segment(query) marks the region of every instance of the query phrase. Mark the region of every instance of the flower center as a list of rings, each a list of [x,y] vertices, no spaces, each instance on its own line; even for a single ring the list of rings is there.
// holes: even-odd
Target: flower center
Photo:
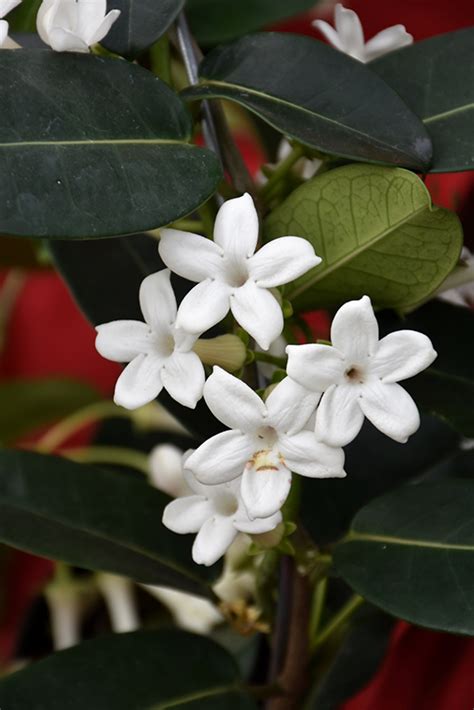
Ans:
[[[363,384],[365,377],[365,373],[362,367],[355,365],[353,365],[345,371],[345,379],[354,384]]]
[[[231,259],[224,259],[224,270],[226,281],[230,286],[237,288],[243,286],[247,281],[249,276],[247,266],[243,261]]]
[[[214,499],[214,504],[216,512],[222,515],[226,516],[230,516],[236,513],[238,506],[238,502],[236,496],[230,492],[223,491],[218,494]]]
[[[278,440],[278,433],[273,427],[269,426],[265,426],[260,428],[257,432],[257,437],[258,439],[266,449],[272,449]]]
[[[163,357],[167,357],[171,356],[175,349],[175,340],[172,334],[166,334],[168,335],[163,335],[156,339],[156,348],[159,355]]]

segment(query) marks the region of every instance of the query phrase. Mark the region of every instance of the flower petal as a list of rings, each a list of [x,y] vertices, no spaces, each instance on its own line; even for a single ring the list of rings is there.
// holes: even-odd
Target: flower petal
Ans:
[[[205,378],[204,368],[198,356],[193,352],[182,353],[175,350],[173,354],[165,360],[161,373],[161,377],[163,385],[172,398],[184,406],[194,409],[198,401],[202,396],[203,389]]]
[[[214,242],[222,248],[227,256],[238,261],[250,257],[254,252],[257,244],[259,229],[258,216],[251,196],[247,192],[242,197],[226,200],[217,213],[214,229]]]
[[[225,431],[214,436],[207,440],[190,455],[185,464],[186,470],[192,472],[201,483],[211,485],[228,482],[242,475],[244,468],[254,451],[254,444],[250,437],[235,431]]]
[[[53,27],[49,30],[47,43],[48,43],[54,51],[62,52],[66,51],[70,51],[86,53],[89,52],[89,47],[85,41],[70,30],[59,27]]]
[[[357,13],[352,10],[345,8],[339,2],[335,8],[335,26],[341,41],[344,52],[357,59],[364,61],[365,54],[364,49],[365,43],[363,29]]]
[[[316,423],[315,432],[318,439],[334,447],[345,446],[357,436],[363,424],[364,416],[359,405],[361,401],[359,397],[359,388],[352,384],[332,385],[324,394],[316,412]]]
[[[43,0],[38,10],[36,18],[36,23],[37,31],[41,39],[44,43],[49,45],[50,41],[49,38],[49,34],[52,24],[53,17],[57,10],[60,0]]]
[[[181,534],[185,534],[198,532],[202,526],[210,517],[214,515],[214,509],[212,503],[202,496],[191,495],[178,498],[167,505],[164,510],[162,522],[166,527],[174,532]]]
[[[291,485],[291,473],[285,465],[284,466],[275,454],[273,458],[272,465],[265,468],[261,466],[247,466],[242,477],[241,493],[244,504],[251,519],[266,518],[273,515],[281,508],[289,493]]]
[[[363,364],[369,355],[373,355],[376,350],[379,334],[378,326],[369,297],[364,295],[360,300],[355,300],[345,303],[337,312],[333,320],[331,328],[331,342],[345,357],[349,364]]]
[[[268,413],[268,424],[280,432],[293,433],[301,430],[307,423],[310,417],[315,410],[321,395],[307,390],[290,377],[285,377],[272,391],[265,402]]]
[[[320,31],[331,45],[335,48],[341,51],[345,51],[343,45],[338,33],[328,22],[321,20],[316,20],[312,22],[312,26]]]
[[[204,398],[209,408],[216,418],[230,428],[244,432],[251,433],[263,425],[267,410],[263,401],[250,387],[241,380],[215,365],[212,375],[208,379],[204,387]]]
[[[0,20],[0,49],[4,44],[4,43],[7,38],[8,34],[9,26],[8,22],[4,21],[5,20]]]
[[[192,550],[192,556],[194,561],[198,564],[209,566],[213,564],[223,556],[237,535],[237,531],[230,517],[216,515],[204,523],[195,540]]]
[[[222,249],[209,239],[196,234],[173,229],[160,229],[159,253],[164,263],[175,273],[194,282],[200,282],[210,277],[214,277],[222,271]]]
[[[122,363],[129,362],[140,354],[146,353],[151,351],[153,344],[152,336],[149,326],[140,321],[128,320],[120,320],[100,325],[96,327],[97,335],[95,343],[95,347],[101,356],[109,360]]]
[[[276,513],[266,518],[257,518],[251,521],[248,517],[244,516],[238,519],[234,518],[234,527],[241,532],[249,534],[261,534],[275,529],[282,521],[282,515],[280,510]]]
[[[420,422],[419,413],[415,403],[409,394],[399,384],[386,384],[376,379],[372,379],[363,386],[363,395],[359,401],[361,410],[373,425],[383,433],[398,442],[405,443],[412,434],[419,428]]]
[[[285,460],[287,467],[292,471],[301,475],[314,478],[345,477],[346,473],[343,469],[345,458],[343,448],[329,446],[319,441],[314,433],[310,431],[302,431],[291,436],[283,436],[279,438],[279,449]]]
[[[255,340],[263,350],[268,350],[271,344],[282,332],[284,323],[281,307],[275,297],[268,291],[257,286],[252,280],[248,280],[243,286],[235,290],[230,299],[231,311],[237,321]]]
[[[429,338],[424,334],[411,330],[401,330],[389,334],[380,340],[375,354],[371,360],[370,372],[378,377],[385,383],[392,383],[412,377],[428,367],[435,359],[437,355]]]
[[[228,313],[230,306],[230,298],[231,288],[226,284],[220,281],[207,279],[194,287],[185,297],[181,303],[177,314],[176,326],[192,333],[201,334],[222,320]]]
[[[114,399],[115,403],[128,409],[134,409],[144,405],[154,400],[158,395],[162,389],[162,385],[160,373],[163,363],[162,359],[154,355],[146,355],[140,354],[129,363],[118,378],[115,388]]]
[[[119,18],[121,11],[116,9],[113,9],[104,17],[98,26],[89,28],[86,40],[90,47],[91,46],[101,41],[107,35],[115,21]]]
[[[187,484],[183,472],[183,454],[181,450],[172,444],[160,444],[151,451],[149,459],[149,467],[150,471],[149,476],[150,484],[174,498],[190,495],[192,491]]]
[[[176,319],[177,308],[175,296],[170,281],[170,271],[165,269],[147,276],[141,283],[139,294],[140,306],[145,320],[154,331],[159,333],[164,331],[167,332]]]
[[[76,20],[75,32],[89,44],[91,44],[88,38],[91,38],[105,16],[107,3],[106,0],[95,0],[92,2],[89,0],[76,0],[75,6]]]
[[[0,0],[0,18],[2,18],[8,14],[12,10],[21,3],[21,0]]]
[[[342,382],[345,366],[343,355],[334,347],[321,344],[305,344],[301,345],[289,345],[286,349],[288,356],[287,371],[289,376],[306,388],[314,392],[320,393],[326,390],[333,384]]]
[[[209,635],[215,625],[222,623],[223,617],[216,607],[208,600],[188,593],[160,586],[140,585],[145,589],[162,603],[170,611],[177,626],[185,630],[198,634]]]
[[[407,32],[404,25],[399,24],[387,28],[378,33],[365,44],[365,57],[367,62],[371,61],[388,53],[395,50],[412,44],[414,39],[412,35]]]
[[[316,266],[321,262],[321,258],[316,255],[313,247],[309,241],[299,237],[288,236],[275,239],[266,244],[261,248],[250,258],[248,263],[250,277],[259,286],[263,288],[270,288],[289,283]]]

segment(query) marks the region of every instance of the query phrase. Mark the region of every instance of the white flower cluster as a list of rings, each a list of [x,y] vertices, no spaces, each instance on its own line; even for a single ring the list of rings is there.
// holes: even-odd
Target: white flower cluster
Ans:
[[[217,214],[213,241],[198,235],[164,228],[158,251],[169,269],[197,283],[177,307],[168,269],[147,277],[140,288],[140,302],[145,322],[118,321],[98,326],[97,348],[104,357],[120,362],[130,361],[116,383],[115,402],[132,409],[153,400],[163,387],[181,404],[193,408],[202,395],[213,415],[229,429],[212,437],[184,458],[184,477],[189,493],[171,502],[164,511],[163,523],[177,533],[196,533],[192,556],[197,563],[211,565],[224,554],[239,533],[260,534],[274,529],[282,520],[281,510],[291,488],[292,472],[311,478],[345,477],[343,447],[355,438],[366,416],[380,431],[402,443],[419,427],[419,415],[415,403],[398,382],[414,375],[431,364],[436,355],[428,337],[416,332],[402,329],[379,340],[378,325],[368,296],[344,304],[333,318],[330,344],[288,345],[287,377],[271,389],[265,400],[241,380],[217,366],[206,382],[203,365],[192,348],[198,336],[224,318],[230,310],[236,320],[264,350],[283,332],[283,318],[280,303],[270,289],[289,282],[321,262],[308,241],[298,237],[281,237],[256,250],[259,226],[253,200],[247,195],[226,202]]]

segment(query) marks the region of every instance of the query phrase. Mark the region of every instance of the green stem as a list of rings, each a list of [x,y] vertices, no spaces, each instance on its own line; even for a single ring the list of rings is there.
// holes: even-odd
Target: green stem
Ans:
[[[174,222],[170,225],[171,228],[183,231],[189,231],[194,233],[204,231],[204,227],[203,223],[199,220],[191,219],[182,219]]]
[[[323,577],[317,584],[314,590],[313,595],[309,629],[310,640],[316,639],[320,627],[326,599],[327,589],[327,584],[328,582],[327,577]]]
[[[305,152],[303,146],[297,143],[293,148],[290,154],[282,161],[278,165],[266,183],[261,190],[261,196],[264,198],[269,198],[274,190],[285,177],[289,171],[298,160],[303,157]]]
[[[142,452],[131,449],[119,447],[101,446],[93,446],[89,447],[83,447],[66,449],[62,451],[62,455],[74,461],[85,463],[99,463],[123,466],[135,469],[146,475],[149,475],[149,469],[148,456]]]
[[[169,39],[165,33],[151,48],[150,51],[150,57],[151,69],[159,78],[170,86],[172,85],[170,54],[170,50]]]
[[[322,630],[320,634],[315,638],[312,644],[312,651],[314,651],[321,647],[328,639],[344,625],[361,605],[366,602],[364,598],[356,594],[354,594],[349,600],[329,622]]]
[[[209,200],[205,203],[197,210],[201,221],[202,227],[202,231],[204,231],[207,237],[212,239],[213,235],[215,216],[215,210],[211,200]]]
[[[287,358],[274,356],[268,353],[259,351],[252,351],[254,356],[254,360],[272,364],[282,369],[286,369],[287,362]]]
[[[37,443],[36,450],[43,453],[49,453],[53,451],[72,435],[86,426],[107,418],[122,418],[133,419],[133,413],[125,409],[119,407],[112,402],[108,401],[103,401],[88,406],[81,409],[66,417],[57,424],[49,429],[47,433]]]

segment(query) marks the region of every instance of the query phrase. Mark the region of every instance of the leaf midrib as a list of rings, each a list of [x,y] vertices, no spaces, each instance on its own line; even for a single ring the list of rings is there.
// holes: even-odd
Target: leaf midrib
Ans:
[[[152,706],[147,710],[167,710],[170,708],[179,707],[180,705],[198,700],[225,694],[238,692],[243,689],[234,684],[233,685],[221,686],[191,693],[181,696],[177,698],[164,701]]]
[[[362,533],[352,530],[342,542],[342,544],[364,541],[374,543],[385,543],[393,545],[445,550],[463,551],[474,552],[474,542],[471,545],[454,543],[451,544],[415,538],[399,538],[395,536],[385,535],[379,535],[367,533]]]
[[[178,145],[192,148],[197,147],[183,141],[170,139],[130,139],[124,138],[122,139],[93,139],[71,140],[24,141],[0,143],[0,149],[4,148],[19,147],[54,146],[99,145]]]

